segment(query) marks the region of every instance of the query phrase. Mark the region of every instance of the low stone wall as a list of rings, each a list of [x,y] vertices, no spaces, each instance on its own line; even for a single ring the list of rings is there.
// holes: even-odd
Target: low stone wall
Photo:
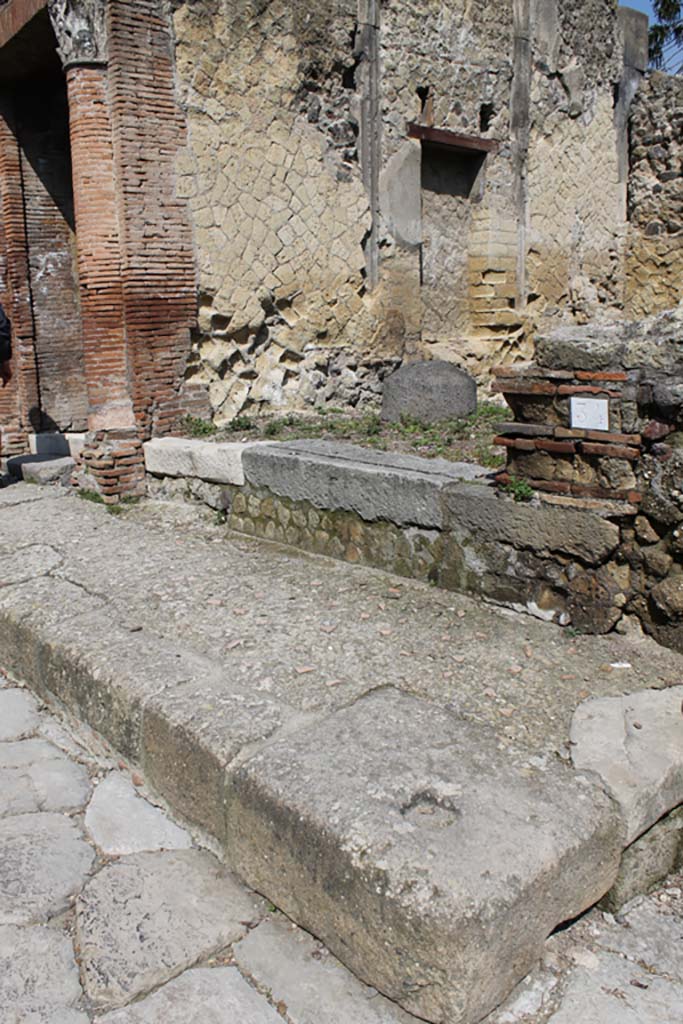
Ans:
[[[481,467],[372,452],[353,446],[319,442],[232,444],[164,439],[145,445],[150,495],[191,498],[213,507],[231,529],[332,557],[385,569],[448,589],[473,595],[587,632],[604,633],[617,626],[632,601],[632,571],[624,552],[624,532],[632,531],[637,509],[622,503],[593,502],[593,507],[575,507],[570,500],[549,495],[530,504],[519,503],[497,490],[489,474]]]

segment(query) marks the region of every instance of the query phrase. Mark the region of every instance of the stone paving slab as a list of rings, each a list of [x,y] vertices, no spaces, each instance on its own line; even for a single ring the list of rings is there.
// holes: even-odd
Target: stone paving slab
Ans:
[[[94,862],[94,853],[81,836],[78,828],[70,819],[59,814],[40,812],[9,817],[0,821],[0,924],[10,923],[25,924],[44,922],[69,907],[75,895],[83,884]]]
[[[416,1018],[402,1011],[372,988],[365,985],[341,965],[321,943],[280,915],[273,915],[261,923],[234,947],[234,957],[241,970],[261,988],[268,991],[276,1004],[286,1008],[287,1017],[292,1024],[411,1024]]]
[[[5,1010],[10,1006],[16,1013],[20,1007],[23,1013],[36,1012],[41,1006],[56,1011],[70,1007],[77,1002],[81,994],[78,970],[71,941],[64,933],[58,930],[41,926],[22,927],[9,925],[0,927],[0,1006]]]
[[[91,787],[87,772],[83,766],[73,763],[54,745],[43,740],[29,739],[22,742],[0,744],[0,817],[43,811],[66,812],[82,808],[90,795]],[[6,693],[0,700],[0,711],[4,706]]]
[[[83,890],[78,901],[76,916],[76,940],[81,959],[86,993],[95,1006],[116,1007],[165,982],[186,968],[231,944],[244,934],[249,924],[258,920],[261,912],[258,904],[209,854],[194,850],[135,854],[105,866]]]
[[[165,849],[186,849],[192,847],[192,840],[187,831],[176,826],[162,810],[139,796],[129,779],[120,772],[112,772],[99,783],[89,804],[85,817],[85,827],[92,840],[105,855],[114,856]]]
[[[3,695],[2,707],[3,713],[0,719],[0,742],[22,739],[35,731],[38,721],[37,705],[33,696],[24,690],[18,689],[8,689]]]
[[[570,981],[560,1008],[549,1020],[549,1024],[574,1024],[585,1021],[591,1024],[642,1024],[646,1021],[674,1024],[681,1019],[683,1003],[683,985],[673,984],[616,955],[602,954],[586,966],[577,968]]]
[[[103,1024],[281,1024],[283,1018],[254,991],[235,968],[225,967],[212,970],[200,969],[188,971],[179,978],[169,983],[136,1005],[104,1015],[97,1020]]]
[[[2,1024],[88,1024],[89,1020],[85,1013],[74,1009],[39,1006],[28,1009],[18,1006],[7,1010],[8,1015]]]

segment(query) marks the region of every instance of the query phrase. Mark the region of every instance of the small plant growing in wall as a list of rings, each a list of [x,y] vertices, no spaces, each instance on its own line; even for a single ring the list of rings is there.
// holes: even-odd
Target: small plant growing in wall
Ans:
[[[527,481],[514,477],[510,477],[509,481],[502,486],[503,492],[511,496],[517,502],[529,502],[534,498],[535,494],[534,490]]]
[[[182,426],[185,432],[190,436],[194,438],[198,438],[212,435],[216,432],[216,428],[212,421],[188,415],[182,421]]]

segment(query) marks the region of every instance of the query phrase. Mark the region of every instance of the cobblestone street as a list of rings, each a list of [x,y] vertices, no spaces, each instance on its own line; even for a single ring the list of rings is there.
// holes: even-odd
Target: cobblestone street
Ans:
[[[24,687],[0,676],[0,1022],[6,1024],[276,1024],[407,1024],[414,1019],[353,977],[320,944],[239,884],[205,847],[144,796],[144,780],[111,753],[92,732],[70,727],[40,704]],[[656,894],[635,900],[618,918],[595,910],[548,941],[544,961],[490,1020],[491,1024],[678,1024],[683,1018],[683,894],[680,877],[672,877]]]
[[[86,747],[25,690],[2,677],[0,695],[0,1021],[4,1024],[142,1024],[147,1021],[168,1024],[275,1024],[280,1020],[388,1024],[411,1019],[355,979],[311,939],[234,880],[215,857],[137,791],[143,781],[112,756],[91,732]]]

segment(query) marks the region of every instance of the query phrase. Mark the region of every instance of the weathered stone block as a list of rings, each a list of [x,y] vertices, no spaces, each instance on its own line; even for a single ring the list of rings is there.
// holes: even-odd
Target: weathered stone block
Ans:
[[[159,438],[145,443],[144,448],[146,471],[153,474],[175,477],[195,477],[212,483],[244,485],[244,475],[242,467],[242,453],[252,445],[248,443],[234,442],[215,443],[208,441],[180,438]]]
[[[626,829],[626,842],[630,843],[652,826],[656,821],[683,801],[683,717],[682,712],[683,686],[677,686],[662,690],[647,690],[621,697],[610,697],[588,700],[582,703],[574,714],[571,727],[572,759],[576,768],[593,771],[619,806]]]
[[[385,380],[381,415],[382,419],[395,423],[405,416],[424,422],[434,422],[465,417],[475,412],[477,405],[477,390],[475,381],[468,373],[451,363],[441,360],[405,365]]]
[[[683,863],[683,806],[665,816],[629,846],[623,853],[618,876],[614,884],[601,903],[605,910],[615,912],[636,896],[650,891]]]
[[[224,679],[210,680],[204,672],[149,701],[145,709],[142,730],[142,760],[146,774],[159,793],[187,818],[221,839],[225,826],[223,806],[226,765],[248,744],[264,739],[278,729],[286,718],[288,709],[272,698],[226,686]]]
[[[59,457],[52,457],[48,455],[27,455],[8,458],[8,470],[10,474],[27,482],[37,484],[62,483],[67,485],[75,466],[75,460],[69,456]]]
[[[559,764],[545,771],[516,765],[488,730],[395,691],[384,691],[367,697],[311,727],[274,742],[235,771],[228,793],[228,853],[232,864],[249,883],[328,944],[331,950],[363,979],[419,1016],[432,1021],[473,1024],[494,1008],[534,964],[550,931],[600,898],[616,878],[623,833],[612,803],[599,789]]]
[[[515,502],[491,490],[465,484],[457,484],[444,490],[444,524],[447,529],[468,530],[479,542],[496,541],[541,554],[553,552],[577,557],[588,564],[598,564],[615,551],[619,542],[619,528],[594,513],[571,509],[540,507]]]
[[[446,486],[460,480],[472,480],[486,476],[488,471],[479,466],[437,459],[428,461],[417,457],[375,452],[352,445],[320,441],[253,446],[246,449],[243,456],[245,474],[250,484],[268,489],[278,495],[296,501],[306,501],[321,509],[354,511],[367,521],[383,519],[403,525],[408,524],[438,528],[442,523],[441,495]]]

